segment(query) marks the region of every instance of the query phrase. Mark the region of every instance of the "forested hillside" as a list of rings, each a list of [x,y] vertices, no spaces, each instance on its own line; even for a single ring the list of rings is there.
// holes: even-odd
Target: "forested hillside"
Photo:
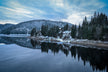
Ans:
[[[76,33],[76,38],[81,38],[79,39],[83,38],[81,39],[87,39],[100,40],[108,40],[108,18],[105,14],[101,13],[96,13],[95,11],[93,18],[92,16],[90,21],[87,21],[87,20],[86,16],[83,21],[82,26],[79,25],[79,26]],[[78,36],[77,34],[78,31]]]

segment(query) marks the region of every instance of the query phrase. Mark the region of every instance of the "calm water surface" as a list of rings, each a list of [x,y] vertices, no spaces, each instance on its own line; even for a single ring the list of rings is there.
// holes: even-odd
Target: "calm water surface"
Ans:
[[[89,48],[80,47],[72,45],[65,44],[59,43],[50,43],[42,42],[42,43],[37,41],[25,38],[20,38],[12,37],[14,38],[8,37],[0,37],[0,72],[108,72],[108,50],[99,49]]]

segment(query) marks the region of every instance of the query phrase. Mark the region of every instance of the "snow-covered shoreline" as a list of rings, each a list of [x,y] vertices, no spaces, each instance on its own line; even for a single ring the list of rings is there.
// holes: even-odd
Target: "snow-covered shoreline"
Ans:
[[[108,41],[103,41],[97,40],[99,41],[94,40],[82,39],[67,39],[69,40],[65,39],[67,40],[63,39],[65,40],[58,38],[51,37],[45,36],[47,37],[43,36],[38,36],[40,37],[29,37],[32,39],[38,40],[44,42],[42,41],[55,42],[60,42],[65,43],[76,44],[81,45],[88,46],[101,47],[108,48]]]
[[[108,48],[108,41],[99,41],[101,40],[97,41],[95,40],[81,39],[72,39],[74,38],[68,39],[62,39],[58,37],[58,38],[51,37],[45,36],[43,36],[31,37],[29,33],[28,35],[26,34],[10,34],[8,35],[4,34],[0,34],[0,37],[28,37],[28,38],[37,40],[43,42],[53,42],[51,43],[56,42],[60,42],[65,43],[74,44],[86,46],[90,46],[99,47],[103,47]]]

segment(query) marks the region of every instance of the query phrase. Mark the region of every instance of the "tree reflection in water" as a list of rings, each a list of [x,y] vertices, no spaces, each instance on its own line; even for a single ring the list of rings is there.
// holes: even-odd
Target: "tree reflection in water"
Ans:
[[[42,53],[43,52],[49,53],[48,52],[50,49],[55,55],[55,53],[59,53],[59,51],[62,51],[67,57],[70,51],[72,58],[73,56],[75,60],[77,55],[77,58],[79,61],[80,57],[83,61],[85,66],[86,62],[90,62],[89,63],[92,67],[93,70],[102,70],[107,69],[107,72],[108,72],[108,56],[107,58],[108,54],[108,51],[106,50],[101,50],[103,49],[99,50],[99,49],[88,48],[73,46],[69,47],[68,45],[64,44],[50,43],[43,42],[41,43],[37,41],[33,40],[31,40],[31,43],[34,49],[35,47],[37,50],[37,48],[41,49]]]
[[[41,48],[40,42],[33,39],[31,39],[31,43],[34,49],[36,48],[38,48],[36,49]]]

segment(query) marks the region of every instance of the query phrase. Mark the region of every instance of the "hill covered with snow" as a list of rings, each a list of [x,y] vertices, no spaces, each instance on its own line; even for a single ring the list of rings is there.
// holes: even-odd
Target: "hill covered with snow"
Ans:
[[[22,22],[16,25],[14,25],[8,28],[4,29],[0,32],[2,34],[26,34],[27,32],[30,33],[33,28],[37,28],[35,29],[40,30],[42,25],[47,25],[51,27],[55,25],[60,27],[64,27],[67,23],[68,24],[70,28],[72,25],[72,24],[65,22],[56,21],[44,20],[32,20],[30,21]]]
[[[9,23],[7,24],[0,24],[0,31],[4,30],[14,25]]]

